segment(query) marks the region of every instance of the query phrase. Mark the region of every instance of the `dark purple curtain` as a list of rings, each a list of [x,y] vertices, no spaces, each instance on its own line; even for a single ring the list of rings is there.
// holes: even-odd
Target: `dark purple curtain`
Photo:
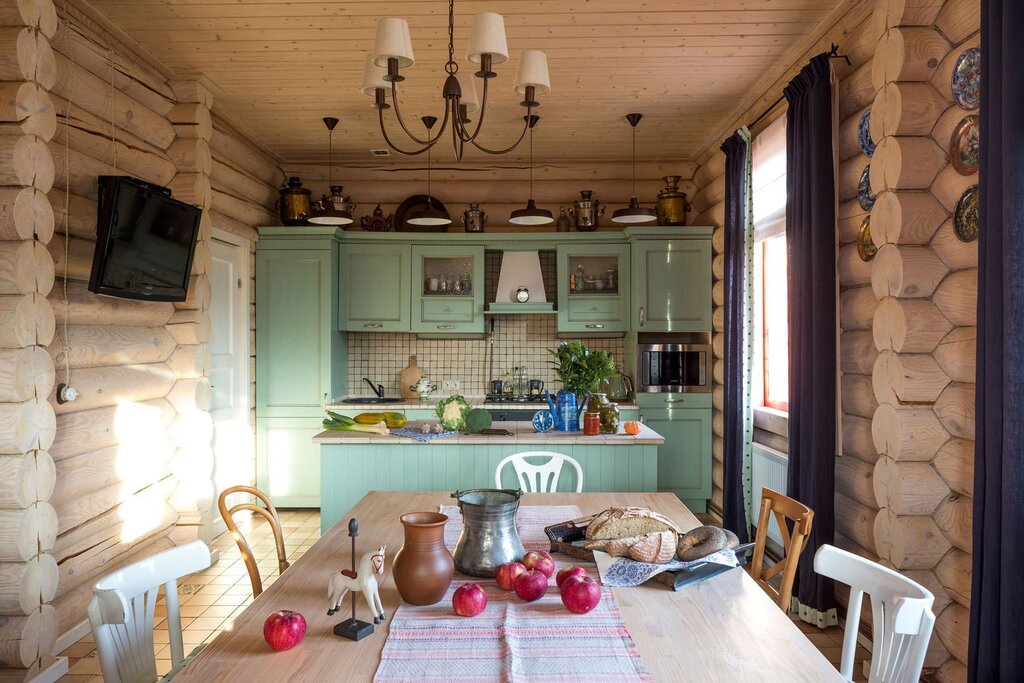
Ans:
[[[789,363],[789,448],[788,495],[808,505],[815,513],[810,540],[797,574],[794,595],[804,608],[824,612],[835,608],[832,582],[814,572],[811,560],[820,546],[834,542],[834,462],[837,441],[836,416],[836,240],[832,100],[828,54],[817,55],[783,91],[788,102],[786,235],[788,247]]]
[[[1024,159],[1024,72],[1019,47],[1024,30],[1024,2],[1020,0],[983,0],[981,20],[982,51],[979,273],[977,325],[977,374],[972,598],[970,616],[969,681],[977,682],[1024,680],[1024,653],[1020,622],[1024,609],[1024,526],[1024,381]]]
[[[746,171],[747,159],[750,152],[749,144],[738,132],[720,146],[726,157],[726,172],[724,243],[725,254],[724,271],[724,350],[725,354],[723,464],[723,526],[735,532],[742,544],[749,540],[749,532],[745,511],[743,476],[744,427],[743,420],[743,329],[746,211],[747,175]]]

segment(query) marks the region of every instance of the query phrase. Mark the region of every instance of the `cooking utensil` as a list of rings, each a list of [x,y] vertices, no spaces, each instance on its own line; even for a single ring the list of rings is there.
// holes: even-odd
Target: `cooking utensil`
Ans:
[[[507,489],[472,489],[464,491],[456,491],[451,496],[457,500],[463,519],[463,526],[453,554],[456,568],[463,574],[480,577],[493,577],[499,565],[520,559],[526,553],[515,526],[516,514],[524,491]]]

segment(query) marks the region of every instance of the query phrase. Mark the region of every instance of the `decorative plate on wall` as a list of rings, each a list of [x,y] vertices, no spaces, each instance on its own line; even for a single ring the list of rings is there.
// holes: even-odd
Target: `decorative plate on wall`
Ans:
[[[857,239],[857,245],[858,253],[861,259],[866,262],[871,261],[877,253],[877,246],[873,243],[870,230],[870,214],[863,219],[859,229]]]
[[[859,120],[858,125],[858,141],[860,148],[865,155],[869,157],[873,156],[876,146],[871,137],[869,126],[871,113],[870,107],[864,111]]]
[[[971,242],[977,239],[979,234],[979,195],[978,186],[974,185],[965,190],[957,204],[954,216],[954,228],[957,238],[964,242]]]
[[[870,163],[864,167],[858,185],[858,194],[860,206],[866,211],[870,211],[874,204],[876,197],[871,193],[870,174]]]
[[[953,167],[959,174],[967,176],[978,173],[980,164],[980,121],[977,115],[968,115],[962,119],[952,134],[950,144],[950,157]]]
[[[974,47],[966,50],[959,56],[955,64],[952,75],[952,93],[956,102],[962,109],[969,110],[977,109],[980,104],[981,66],[981,53],[980,48]]]

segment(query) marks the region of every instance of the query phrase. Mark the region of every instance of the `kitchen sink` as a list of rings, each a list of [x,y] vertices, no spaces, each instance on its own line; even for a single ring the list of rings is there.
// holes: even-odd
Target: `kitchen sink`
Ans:
[[[384,404],[399,403],[403,401],[403,399],[396,397],[381,398],[377,397],[348,397],[341,400],[341,403],[354,404]]]

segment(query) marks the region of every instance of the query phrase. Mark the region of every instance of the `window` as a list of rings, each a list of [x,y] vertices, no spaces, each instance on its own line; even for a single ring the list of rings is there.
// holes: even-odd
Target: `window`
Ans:
[[[785,231],[786,203],[786,116],[774,122],[754,140],[752,145],[754,236],[754,376],[753,399],[755,404],[788,412],[788,291],[787,250]]]

